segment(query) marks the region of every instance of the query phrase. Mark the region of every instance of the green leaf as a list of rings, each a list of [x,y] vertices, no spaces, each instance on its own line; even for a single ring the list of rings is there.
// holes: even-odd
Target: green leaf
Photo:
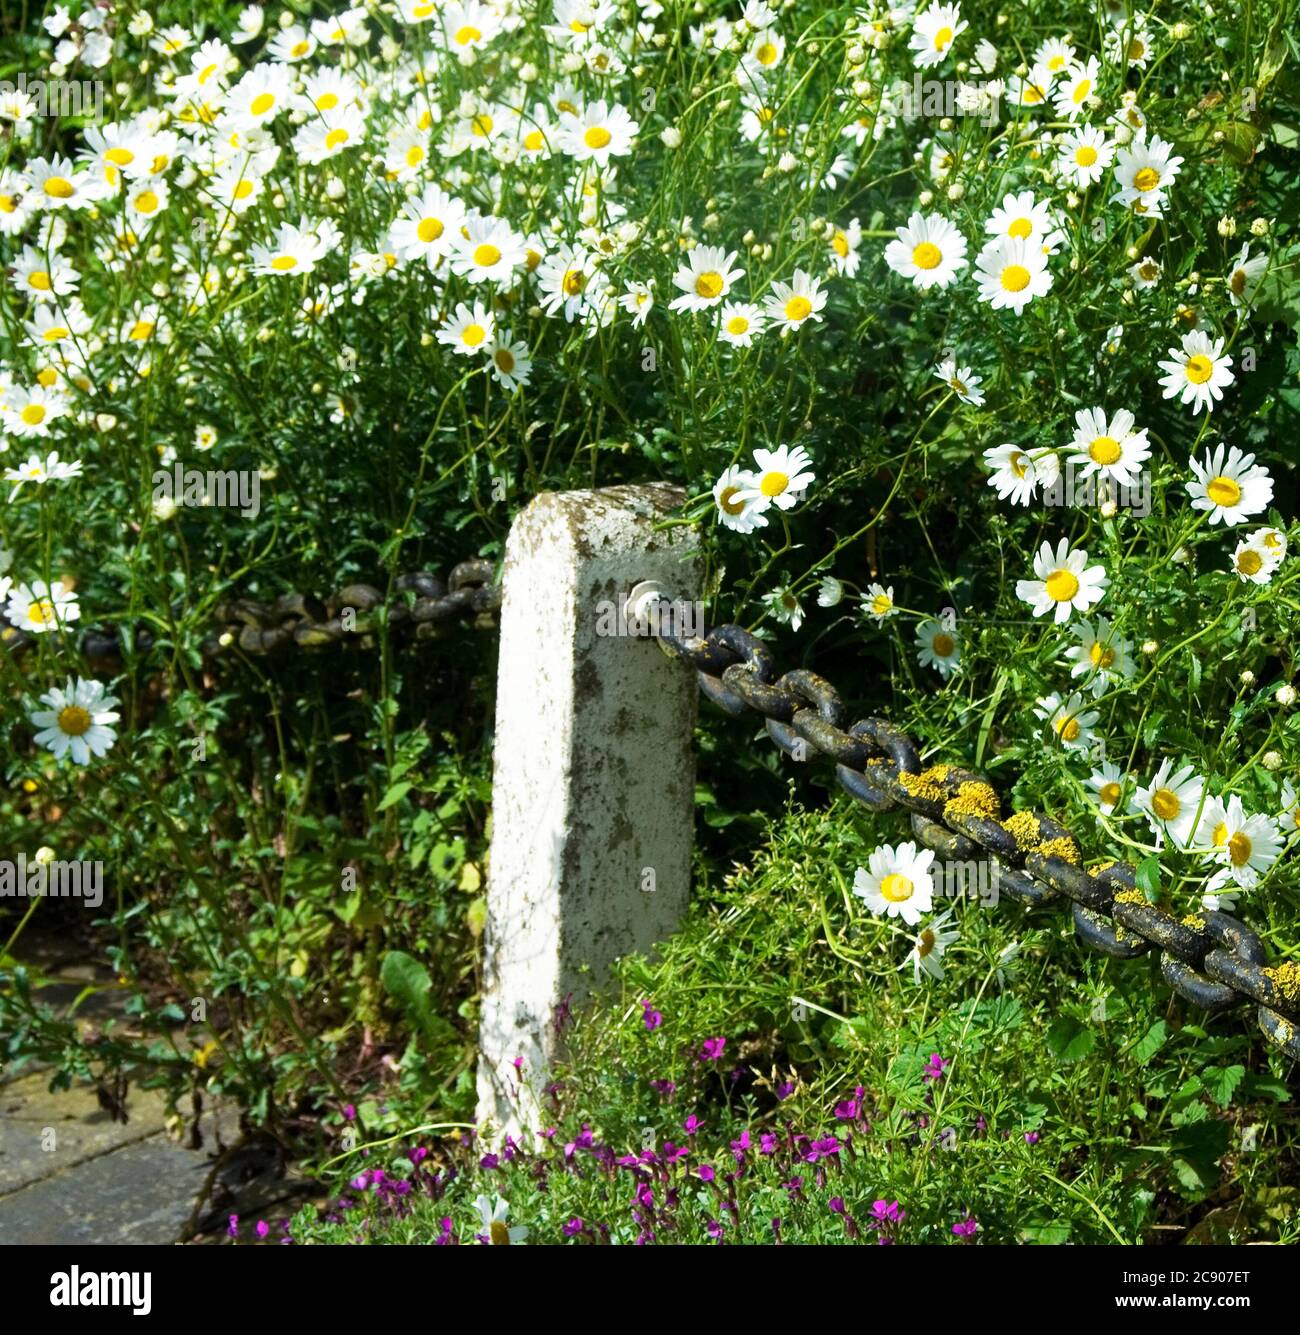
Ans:
[[[400,800],[414,785],[409,781],[401,781],[394,784],[387,790],[377,807],[378,811],[386,810]]]
[[[1096,1033],[1071,1016],[1060,1016],[1049,1029],[1046,1038],[1048,1049],[1057,1060],[1064,1063],[1072,1063],[1085,1057],[1094,1047],[1096,1040]]]
[[[432,982],[427,970],[411,956],[402,951],[388,951],[381,966],[380,976],[382,984],[419,1031],[432,1041],[439,1037],[439,1029],[445,1025],[433,1012],[429,999]]]
[[[1167,1023],[1162,1020],[1154,1023],[1134,1047],[1133,1054],[1136,1061],[1141,1064],[1145,1064],[1168,1040],[1169,1031]]]
[[[1155,902],[1159,899],[1161,886],[1160,875],[1160,864],[1157,856],[1152,855],[1140,862],[1136,870],[1135,877],[1137,887],[1143,892],[1149,902]]]
[[[1221,1107],[1228,1107],[1235,1092],[1245,1075],[1245,1067],[1241,1064],[1232,1066],[1212,1068],[1202,1073],[1205,1086],[1211,1097]]]

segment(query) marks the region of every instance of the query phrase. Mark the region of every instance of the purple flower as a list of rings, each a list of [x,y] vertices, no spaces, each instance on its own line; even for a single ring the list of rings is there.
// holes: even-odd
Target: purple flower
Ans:
[[[1026,1144],[1031,1146],[1039,1142],[1040,1136],[1037,1131],[1024,1132],[1024,1139]]]
[[[265,1238],[269,1233],[269,1224],[263,1220],[259,1220],[255,1227],[255,1232],[259,1238]]]
[[[676,1092],[676,1083],[670,1080],[665,1079],[663,1080],[652,1080],[650,1083],[651,1088],[663,1098],[669,1098]]]
[[[585,1226],[583,1220],[579,1217],[573,1217],[564,1224],[562,1230],[564,1236],[569,1237],[577,1236],[583,1232]]]
[[[927,1064],[923,1071],[923,1078],[927,1081],[937,1081],[943,1077],[946,1066],[951,1064],[951,1059],[944,1059],[938,1052],[931,1054]]]
[[[710,1220],[706,1227],[710,1237],[720,1241],[723,1236],[723,1228],[719,1221],[715,1220]]]
[[[778,1099],[782,1101],[786,1100],[795,1092],[796,1086],[795,1082],[791,1081],[785,1081],[778,1085],[775,1092]]]
[[[239,1216],[236,1214],[231,1214],[228,1218],[227,1235],[233,1238],[238,1236],[238,1222]]]
[[[872,1210],[873,1221],[882,1224],[900,1224],[905,1217],[905,1212],[901,1210],[900,1203],[896,1200],[887,1202],[883,1199],[878,1199],[873,1203]]]
[[[685,1131],[688,1136],[693,1135],[703,1124],[702,1120],[694,1114],[689,1114],[683,1125]]]
[[[713,1061],[720,1060],[723,1056],[726,1044],[725,1036],[706,1039],[702,1047],[701,1052],[697,1060],[702,1061]]]
[[[710,1164],[702,1164],[697,1169],[697,1173],[700,1179],[705,1182],[711,1182],[715,1180],[716,1174],[715,1170]]]
[[[771,1155],[775,1153],[779,1147],[780,1142],[778,1137],[775,1133],[765,1132],[760,1136],[760,1152],[764,1155]]]
[[[652,1032],[659,1028],[663,1023],[662,1013],[654,1009],[650,1000],[643,1000],[643,1021],[647,1032]]]
[[[482,1156],[480,1160],[480,1167],[485,1170],[490,1170],[499,1167],[499,1156],[493,1153],[489,1153]]]
[[[951,1225],[951,1232],[959,1238],[968,1239],[973,1237],[978,1230],[979,1225],[976,1219],[968,1214],[965,1218]]]
[[[845,1214],[845,1203],[843,1198],[837,1196],[831,1198],[828,1204],[832,1213]]]

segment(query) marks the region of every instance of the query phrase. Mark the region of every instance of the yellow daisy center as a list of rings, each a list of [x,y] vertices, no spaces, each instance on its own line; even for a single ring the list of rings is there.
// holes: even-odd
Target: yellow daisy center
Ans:
[[[255,183],[250,179],[245,178],[237,182],[232,192],[233,199],[238,200],[242,200],[251,196],[255,189]]]
[[[427,244],[438,239],[444,233],[444,224],[440,219],[433,217],[428,217],[421,220],[417,227],[417,235],[420,241]]]
[[[1238,483],[1230,477],[1220,475],[1212,479],[1207,486],[1207,497],[1218,506],[1229,507],[1236,505],[1242,497],[1242,492]]]
[[[935,948],[937,941],[935,934],[931,929],[927,928],[919,934],[916,944],[916,952],[919,958],[926,958]]]
[[[878,616],[883,616],[893,608],[892,600],[886,594],[880,594],[873,597],[870,606],[873,613]]]
[[[50,177],[44,183],[43,190],[48,197],[67,199],[74,194],[74,187],[70,181],[62,177]]]
[[[489,243],[482,243],[475,248],[473,255],[474,262],[481,267],[490,268],[501,260],[501,251],[495,246]]]
[[[492,1245],[510,1245],[509,1232],[504,1222],[494,1220],[489,1224],[489,1229]]]
[[[1231,864],[1238,867],[1245,865],[1249,860],[1253,852],[1251,840],[1244,832],[1239,831],[1228,838],[1227,845]]]
[[[250,105],[250,112],[255,116],[262,116],[273,107],[275,99],[272,94],[264,92],[256,96]]]
[[[837,254],[842,258],[846,258],[849,254],[850,248],[848,240],[846,236],[843,232],[838,231],[833,235],[832,242],[832,247]]]
[[[1111,648],[1105,646],[1098,642],[1094,642],[1089,651],[1089,656],[1093,665],[1101,669],[1107,669],[1113,665],[1115,658],[1115,651]]]
[[[536,152],[541,150],[544,145],[544,137],[541,129],[536,129],[529,132],[525,137],[523,142],[525,149],[531,152]]]
[[[1112,781],[1104,784],[1099,791],[1099,797],[1102,803],[1107,806],[1113,806],[1118,802],[1121,792],[1121,784]]]
[[[696,276],[695,289],[698,295],[707,299],[714,299],[721,295],[724,285],[723,275],[715,271],[707,271]]]
[[[1066,569],[1058,569],[1049,574],[1045,582],[1045,587],[1049,596],[1058,603],[1070,601],[1078,593],[1080,586],[1077,577],[1070,571]]]
[[[949,657],[955,650],[955,641],[952,636],[941,631],[933,637],[931,644],[932,653],[943,658]]]
[[[770,42],[764,42],[757,50],[755,54],[759,63],[764,66],[771,66],[778,58],[778,49],[776,45]]]
[[[1195,354],[1189,358],[1185,365],[1185,373],[1188,380],[1194,384],[1203,384],[1209,381],[1213,373],[1213,365],[1209,358],[1202,354]]]
[[[114,147],[107,150],[104,155],[106,160],[114,165],[121,166],[129,165],[134,159],[134,152],[121,147]]]
[[[1263,566],[1263,560],[1259,553],[1249,548],[1245,548],[1237,558],[1237,568],[1240,573],[1250,576],[1257,574]]]
[[[743,335],[749,328],[750,321],[745,316],[735,315],[730,318],[727,323],[727,331],[734,336]]]
[[[949,26],[944,25],[935,34],[933,42],[934,50],[939,51],[946,50],[947,46],[953,41],[953,29]]]
[[[742,513],[745,507],[743,502],[736,499],[741,489],[735,486],[727,486],[720,494],[718,503],[721,509],[728,514],[733,515]]]
[[[938,247],[931,242],[927,241],[917,244],[912,253],[912,261],[917,268],[925,270],[932,270],[940,264],[942,256]]]
[[[275,257],[271,262],[270,267],[274,270],[280,272],[286,272],[293,269],[298,263],[297,258],[291,255],[281,255]]]
[[[585,275],[582,270],[570,270],[565,273],[562,285],[565,294],[569,296],[577,296],[583,291],[585,280]]]
[[[459,45],[467,45],[473,42],[482,40],[482,34],[479,29],[471,25],[466,25],[459,28],[453,40]]]
[[[1023,217],[1015,220],[1011,223],[1007,230],[1008,235],[1020,239],[1028,238],[1032,234],[1033,226],[1031,219]]]
[[[47,410],[43,404],[37,403],[30,403],[21,410],[20,417],[26,425],[33,426],[41,424],[45,420]]]
[[[770,471],[764,473],[760,483],[760,490],[765,496],[774,497],[783,493],[789,485],[789,476],[785,473],[777,471]]]
[[[1057,720],[1054,726],[1057,733],[1065,742],[1072,742],[1078,739],[1081,731],[1081,727],[1077,719],[1070,717],[1065,717]]]
[[[60,731],[69,736],[82,736],[90,729],[92,722],[90,714],[81,706],[71,705],[62,709],[57,716],[57,720]]]
[[[157,210],[159,203],[157,194],[151,190],[145,190],[136,198],[135,205],[138,211],[148,214]]]
[[[44,271],[33,271],[28,278],[29,285],[37,290],[48,291],[52,289],[52,282],[49,274]]]
[[[502,372],[509,374],[515,369],[516,359],[508,348],[502,347],[495,350],[494,357],[495,364]]]
[[[1120,443],[1116,439],[1110,436],[1103,435],[1094,439],[1089,446],[1089,454],[1092,460],[1101,465],[1111,465],[1119,460],[1122,453]]]
[[[57,614],[53,602],[47,598],[31,602],[27,612],[27,618],[30,624],[40,626],[52,624],[57,620]]]
[[[591,126],[584,132],[584,141],[588,147],[597,150],[605,148],[612,140],[611,132],[602,126]]]
[[[1088,167],[1094,165],[1098,158],[1098,151],[1091,145],[1081,145],[1075,150],[1075,161],[1079,166]]]
[[[892,873],[883,878],[880,889],[883,897],[891,903],[899,903],[908,900],[914,893],[914,884],[910,879],[899,873]]]
[[[486,337],[486,332],[480,324],[472,323],[463,330],[461,337],[463,342],[468,346],[475,347],[480,345]]]
[[[1174,819],[1180,814],[1182,807],[1180,800],[1174,792],[1166,788],[1160,788],[1154,793],[1151,800],[1153,812],[1163,821],[1170,821]]]
[[[1134,188],[1144,193],[1153,190],[1158,186],[1160,179],[1159,172],[1153,167],[1147,166],[1137,171],[1134,177]]]
[[[1075,105],[1082,105],[1090,93],[1093,81],[1085,79],[1078,83],[1072,93],[1072,100]]]
[[[328,132],[325,139],[325,146],[327,150],[332,150],[336,148],[347,141],[349,137],[348,131],[342,127],[338,127]]]
[[[1013,292],[1019,292],[1028,286],[1031,276],[1028,269],[1021,265],[1011,264],[1003,269],[1000,279],[1002,287],[1006,290]]]
[[[808,317],[812,310],[811,302],[805,296],[794,296],[788,300],[785,306],[785,313],[786,319],[792,322],[802,321]]]

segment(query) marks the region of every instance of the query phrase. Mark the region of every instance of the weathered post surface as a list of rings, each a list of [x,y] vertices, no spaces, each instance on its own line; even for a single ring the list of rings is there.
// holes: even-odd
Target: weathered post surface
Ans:
[[[647,948],[671,932],[688,902],[693,825],[695,685],[694,674],[669,658],[624,615],[628,593],[641,581],[658,581],[671,599],[698,600],[703,565],[689,525],[655,531],[653,526],[684,499],[676,488],[658,484],[538,495],[516,519],[507,542],[501,619],[491,843],[478,1079],[479,1119],[489,1134],[514,1133],[540,1125],[539,1101],[561,1039],[557,1015],[605,981],[614,959]]]

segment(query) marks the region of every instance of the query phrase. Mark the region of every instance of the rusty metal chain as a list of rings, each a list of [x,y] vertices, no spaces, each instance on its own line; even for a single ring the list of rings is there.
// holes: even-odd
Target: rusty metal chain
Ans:
[[[1227,913],[1206,911],[1178,919],[1144,898],[1130,865],[1113,861],[1086,871],[1078,844],[1068,830],[1043,813],[1026,810],[1003,816],[1001,798],[984,777],[950,764],[922,766],[913,739],[886,720],[870,716],[845,726],[846,709],[831,683],[807,670],[793,670],[778,677],[774,658],[764,642],[736,625],[716,626],[703,636],[679,636],[661,625],[656,633],[660,646],[696,669],[702,692],[725,712],[738,717],[752,710],[764,717],[769,735],[783,751],[802,760],[808,748],[835,762],[838,784],[855,800],[877,812],[899,807],[910,813],[915,838],[947,859],[964,860],[986,851],[999,874],[999,885],[1016,900],[1034,906],[1062,897],[1070,902],[1076,934],[1085,945],[1114,957],[1132,958],[1158,948],[1163,976],[1176,993],[1212,1014],[1246,1002],[1256,1005],[1259,1026],[1267,1038],[1292,1058],[1300,1061],[1300,964],[1292,960],[1270,968],[1263,943],[1254,931]]]
[[[244,598],[229,600],[215,608],[219,628],[206,638],[201,648],[209,661],[235,649],[259,657],[293,650],[311,652],[349,644],[370,647],[385,601],[383,593],[371,584],[351,583],[323,600],[311,594],[291,593],[266,603]],[[427,570],[403,574],[394,583],[396,596],[385,611],[388,624],[399,640],[426,640],[443,636],[454,621],[467,621],[479,628],[491,627],[502,598],[493,562],[475,558],[455,565],[444,582]],[[90,630],[81,634],[79,651],[92,667],[113,668],[121,662],[122,644],[116,631]],[[32,645],[34,637],[0,621],[0,648],[16,656]],[[157,638],[147,627],[137,627],[134,632],[135,647],[147,652]]]

